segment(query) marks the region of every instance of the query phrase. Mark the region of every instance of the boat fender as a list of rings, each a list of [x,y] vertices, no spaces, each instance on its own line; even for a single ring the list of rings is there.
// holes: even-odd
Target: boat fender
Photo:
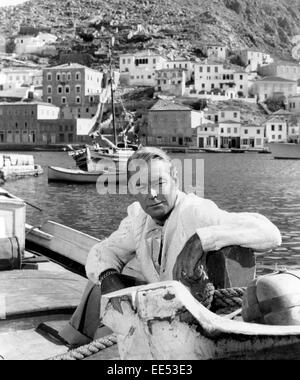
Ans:
[[[286,270],[263,276],[252,281],[247,288],[243,299],[242,316],[245,321],[273,325],[281,325],[285,326],[294,325],[300,325],[300,271],[291,271]]]
[[[19,243],[17,238],[15,237],[13,238],[0,238],[0,271],[14,270],[18,270],[21,269],[22,261],[22,257]]]

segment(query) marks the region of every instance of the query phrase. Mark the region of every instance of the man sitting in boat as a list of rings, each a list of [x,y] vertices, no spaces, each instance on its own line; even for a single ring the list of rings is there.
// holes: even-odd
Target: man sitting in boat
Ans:
[[[171,280],[180,281],[191,289],[200,277],[199,264],[204,254],[213,251],[218,251],[225,247],[234,246],[247,247],[257,251],[266,251],[281,245],[281,235],[277,227],[265,217],[256,213],[230,213],[220,209],[213,201],[179,191],[176,170],[167,154],[158,148],[141,148],[132,155],[128,162],[129,190],[135,194],[137,201],[128,207],[128,214],[119,227],[110,237],[93,247],[89,254],[86,266],[86,272],[90,281],[82,300],[69,325],[61,332],[61,336],[70,343],[84,344],[93,339],[99,323],[100,300],[101,294],[138,284],[138,281],[127,280],[121,273],[126,267],[132,270],[135,261],[134,276],[149,283]],[[139,169],[139,180],[131,181],[135,173],[131,169],[133,162],[138,162]]]

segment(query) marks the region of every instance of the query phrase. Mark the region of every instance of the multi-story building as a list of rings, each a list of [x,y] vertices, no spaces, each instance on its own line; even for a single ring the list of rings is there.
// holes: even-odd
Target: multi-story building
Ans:
[[[290,80],[278,77],[265,77],[264,79],[258,80],[254,82],[251,91],[252,93],[257,96],[259,101],[263,101],[275,95],[279,95],[279,94],[283,95],[287,97],[297,94],[297,81]]]
[[[204,53],[206,53],[207,57],[213,59],[224,61],[226,60],[227,52],[227,48],[225,45],[216,43],[210,43],[212,44],[207,44],[204,48]]]
[[[155,89],[159,92],[165,92],[174,95],[178,96],[182,96],[185,94],[186,86],[186,73],[185,69],[181,69],[164,69],[156,71],[156,84]]]
[[[165,62],[164,69],[179,69],[185,70],[186,81],[190,81],[194,78],[195,62],[186,59],[181,57],[178,57],[173,60]]]
[[[197,147],[200,148],[217,148],[219,139],[218,140],[219,132],[219,125],[211,122],[209,123],[205,123],[198,127],[197,130]]]
[[[244,49],[239,52],[239,56],[242,62],[247,68],[250,71],[257,71],[259,66],[262,66],[270,63],[274,61],[272,58],[269,54],[255,50],[256,49]]]
[[[82,116],[91,117],[96,113],[97,107],[96,100],[100,95],[103,89],[106,85],[105,80],[105,75],[103,73],[75,63],[72,63],[44,69],[43,72],[43,98],[44,102],[50,103],[62,108],[62,113],[65,118],[77,118]]]
[[[15,40],[15,53],[19,55],[26,54],[41,54],[48,45],[54,44],[57,40],[56,36],[49,33],[38,32],[33,35],[19,35]]]
[[[22,86],[29,86],[33,85],[34,86],[39,87],[43,85],[43,81],[42,70],[28,68],[28,67],[13,67],[9,68],[4,68],[0,70],[0,91],[7,90],[18,88]]]
[[[239,109],[232,107],[227,107],[219,112],[219,127],[218,144],[218,148],[240,148],[241,123],[241,117]]]
[[[156,145],[160,146],[164,145],[169,146],[191,146],[193,141],[193,130],[201,124],[201,118],[203,117],[203,113],[192,110],[191,108],[178,103],[160,100],[149,110],[148,119],[148,125],[146,133],[147,139],[146,143],[149,145]]]
[[[250,148],[260,149],[264,148],[264,132],[265,128],[263,125],[259,125],[248,123],[250,124],[243,124],[241,127],[241,149],[252,149]]]
[[[217,89],[224,90],[235,87],[234,76],[235,71],[232,69],[226,69],[222,63],[207,60],[204,62],[195,64],[195,89],[197,92],[206,91],[211,91]]]
[[[144,52],[140,52],[133,54],[122,54],[120,57],[120,80],[130,85],[137,86],[155,86],[155,74],[156,70],[160,70],[166,67],[165,65],[167,61],[164,57],[156,53],[149,51]]]
[[[265,135],[268,143],[269,142],[285,142],[287,141],[288,129],[288,122],[286,118],[284,117],[278,116],[274,116],[274,115],[269,119],[268,119],[265,125]]]
[[[23,144],[30,143],[34,144],[40,142],[39,123],[42,120],[55,120],[59,119],[60,113],[60,109],[53,105],[40,102],[18,102],[16,103],[0,103],[0,143]]]
[[[300,66],[298,62],[288,61],[276,61],[267,65],[261,66],[258,67],[258,73],[263,76],[270,77],[270,76],[284,78],[284,79],[296,81],[300,79]]]

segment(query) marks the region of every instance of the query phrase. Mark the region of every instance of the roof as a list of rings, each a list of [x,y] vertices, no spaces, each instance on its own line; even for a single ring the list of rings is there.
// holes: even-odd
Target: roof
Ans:
[[[138,57],[162,57],[164,56],[156,52],[152,51],[148,50],[150,51],[139,51],[134,53],[130,53],[122,54],[121,53],[120,58],[125,57],[133,57],[131,56]]]
[[[271,114],[274,115],[284,115],[288,116],[286,115],[291,115],[292,113],[286,110],[281,109],[277,111]]]
[[[278,60],[274,62],[277,66],[278,65],[295,66],[300,67],[299,63],[295,61],[288,61],[282,60]]]
[[[187,69],[183,68],[163,68],[165,69],[156,70],[156,72],[180,72],[187,71]]]
[[[267,54],[270,55],[270,54],[264,51],[262,51],[257,48],[258,49],[254,48],[244,48],[246,49],[242,49],[241,52],[254,52],[263,54]]]
[[[156,103],[154,105],[149,111],[192,111],[192,108],[189,107],[178,103],[167,101],[161,99]]]
[[[52,104],[40,101],[19,101],[17,102],[0,102],[0,106],[18,106],[35,105],[42,105],[54,108],[60,108]]]
[[[87,69],[95,71],[98,71],[85,66],[78,63],[69,62],[71,63],[62,64],[57,66],[49,67],[48,67],[43,70],[53,70],[62,69],[60,70],[67,69]]]
[[[264,77],[263,79],[255,81],[258,82],[279,82],[294,83],[298,83],[296,82],[298,81],[290,80],[283,78],[274,76],[270,76],[268,77]]]
[[[230,120],[224,120],[226,121],[221,121],[220,120],[219,125],[228,124],[241,124],[241,122]]]
[[[275,121],[279,121],[283,123],[287,121],[285,120],[281,117],[279,116],[274,116],[276,117],[272,117],[266,121],[266,123],[275,122]]]
[[[208,59],[206,60],[201,62],[197,62],[196,65],[211,65],[222,66],[222,67],[224,66],[224,62],[217,61],[217,60]]]

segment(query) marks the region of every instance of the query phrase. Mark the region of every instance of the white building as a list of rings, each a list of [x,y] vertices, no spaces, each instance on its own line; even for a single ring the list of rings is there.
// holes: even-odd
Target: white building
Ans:
[[[15,68],[4,68],[0,70],[0,85],[3,90],[8,90],[18,88],[22,86],[29,86],[33,85],[37,87],[42,86],[43,82],[43,77],[42,70],[27,68],[29,67],[17,67]]]
[[[258,51],[255,49],[244,49],[239,52],[239,56],[244,65],[246,66],[249,71],[256,71],[258,70],[258,66],[266,65],[272,63],[273,61],[272,57],[269,54]]]
[[[288,123],[286,119],[282,117],[277,116],[273,116],[266,122],[265,127],[265,133],[267,141],[268,142],[286,142],[287,140],[288,128]]]
[[[42,53],[47,46],[53,44],[57,41],[57,37],[54,35],[47,33],[43,33],[39,32],[38,34],[34,35],[22,35],[18,36],[15,40],[15,53],[19,55],[26,54],[38,54]]]
[[[195,63],[195,62],[186,59],[181,57],[178,57],[173,60],[165,62],[165,69],[184,69],[186,74],[186,80],[189,81],[194,77]]]
[[[234,70],[225,68],[223,64],[221,63],[207,60],[207,61],[200,63],[195,63],[195,89],[198,93],[204,91],[211,91],[217,89],[225,91],[226,89],[235,87],[234,76]]]
[[[250,148],[262,149],[264,146],[264,133],[265,127],[260,125],[249,124],[245,124],[241,126],[241,149],[252,149]]]
[[[219,126],[218,124],[212,123],[207,123],[203,124],[197,128],[197,147],[200,148],[217,148],[218,146]]]
[[[259,97],[257,98],[261,101],[265,100],[275,95],[283,95],[289,97],[297,94],[297,81],[288,80],[283,78],[275,77],[265,77],[265,78],[255,81],[250,91],[255,95]]]
[[[141,52],[134,54],[124,54],[120,56],[120,73],[121,75],[120,80],[126,83],[131,86],[155,86],[156,82],[155,72],[164,68],[167,61],[165,58],[158,54],[150,51],[145,52]]]

